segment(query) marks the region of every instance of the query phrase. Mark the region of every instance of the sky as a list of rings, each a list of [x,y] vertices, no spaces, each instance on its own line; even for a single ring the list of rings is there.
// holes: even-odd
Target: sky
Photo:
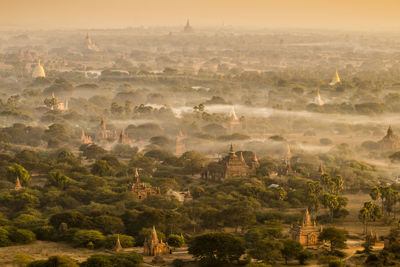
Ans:
[[[80,28],[119,28],[143,26],[183,26],[188,18],[193,26],[216,26],[227,25],[247,27],[272,28],[348,29],[365,30],[371,29],[376,30],[400,30],[400,0],[248,0],[108,0],[0,0],[0,27],[13,27],[25,29]]]

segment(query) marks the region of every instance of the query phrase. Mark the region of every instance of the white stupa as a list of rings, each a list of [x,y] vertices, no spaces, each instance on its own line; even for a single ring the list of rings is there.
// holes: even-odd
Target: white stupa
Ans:
[[[321,99],[320,92],[321,91],[317,90],[317,95],[315,99],[315,103],[320,106],[324,105],[325,104],[323,100]]]
[[[89,34],[90,33],[87,33],[86,40],[87,49],[93,51],[97,52],[101,50],[97,47],[97,46],[92,40]]]
[[[46,77],[46,75],[44,69],[41,65],[40,63],[40,59],[38,59],[38,61],[36,65],[33,69],[32,74],[32,78],[36,78],[40,77],[42,78]]]
[[[341,80],[338,73],[337,68],[334,76],[330,84],[332,86],[337,84],[341,82]]]

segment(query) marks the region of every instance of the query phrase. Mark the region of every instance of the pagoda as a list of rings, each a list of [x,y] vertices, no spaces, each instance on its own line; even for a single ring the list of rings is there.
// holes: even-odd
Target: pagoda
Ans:
[[[291,238],[296,241],[300,243],[302,246],[307,248],[312,247],[318,246],[319,244],[318,236],[322,230],[321,227],[317,226],[315,221],[311,222],[311,217],[309,213],[308,209],[306,209],[301,224],[300,224],[296,226],[292,226],[290,230]]]
[[[337,84],[341,82],[341,80],[338,73],[337,68],[334,76],[330,84],[332,86]]]
[[[23,188],[20,182],[19,177],[17,177],[16,182],[16,184],[14,188],[15,191],[21,190]]]
[[[193,33],[194,31],[194,30],[191,26],[188,18],[187,21],[187,22],[184,28],[183,32],[186,33]]]
[[[38,61],[34,68],[33,69],[32,74],[32,78],[36,79],[37,78],[45,78],[46,76],[44,69],[41,65],[40,60],[39,58]]]
[[[386,136],[378,142],[378,144],[381,150],[391,150],[400,148],[400,143],[396,135],[395,136],[392,129],[389,125]]]
[[[185,145],[186,144],[182,141],[186,138],[185,137],[180,129],[179,133],[176,138],[175,155],[178,156],[182,155],[186,150]]]
[[[139,200],[142,200],[147,198],[148,197],[156,195],[161,195],[161,191],[159,187],[155,188],[156,189],[148,187],[143,183],[141,183],[137,168],[135,170],[135,180],[131,187],[130,191],[134,192],[137,196]]]
[[[150,238],[146,238],[144,242],[143,253],[147,256],[158,256],[168,254],[172,253],[171,252],[171,250],[167,243],[165,243],[160,239],[159,241],[157,233],[154,225],[152,231]]]
[[[227,178],[242,177],[246,177],[250,175],[251,171],[244,159],[242,152],[240,153],[240,157],[237,156],[233,148],[233,146],[231,143],[230,150],[230,151],[228,155],[225,159],[225,166],[224,177]]]

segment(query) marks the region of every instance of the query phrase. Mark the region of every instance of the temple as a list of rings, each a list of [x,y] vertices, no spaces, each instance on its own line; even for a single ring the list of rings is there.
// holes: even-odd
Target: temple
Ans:
[[[233,149],[233,145],[231,143],[230,150],[230,151],[228,155],[225,159],[225,165],[224,178],[245,177],[249,176],[251,174],[251,170],[245,161],[243,157],[243,155],[241,151],[240,156],[237,156]]]
[[[157,233],[154,225],[152,231],[150,238],[146,238],[144,242],[144,246],[143,251],[144,255],[149,256],[159,256],[172,253],[170,248],[169,248],[168,244],[163,242],[163,241],[158,239]]]
[[[193,33],[194,31],[194,30],[191,26],[189,20],[190,19],[188,19],[183,31],[185,33]]]
[[[229,125],[230,129],[234,129],[235,128],[240,127],[241,124],[237,117],[236,113],[235,112],[234,108],[233,106],[231,112],[230,117],[230,121]]]
[[[86,40],[86,46],[87,50],[93,51],[97,52],[100,51],[100,50],[92,40],[89,34],[90,33],[87,33]]]
[[[81,136],[81,143],[85,144],[89,144],[92,143],[92,139],[91,137],[86,135],[84,130],[82,127]]]
[[[288,175],[292,173],[291,160],[292,156],[290,146],[288,143],[287,148],[287,152],[284,158],[283,159],[283,163],[281,168],[279,172],[280,175]]]
[[[68,102],[67,98],[64,102],[59,101],[55,96],[54,92],[53,91],[50,99],[46,98],[45,100],[45,104],[49,106],[51,110],[65,111],[68,110]]]
[[[99,127],[99,131],[97,137],[96,135],[96,140],[106,140],[112,138],[116,137],[115,136],[111,131],[107,129],[106,123],[103,117],[102,116],[101,121]]]
[[[124,129],[122,129],[119,136],[118,143],[121,144],[128,144],[128,145],[132,143],[130,139],[128,138],[127,134],[126,134]]]
[[[43,67],[41,66],[40,59],[38,59],[38,61],[34,68],[33,69],[32,74],[32,78],[45,78],[46,76],[45,72]]]
[[[185,145],[183,141],[185,138],[182,131],[180,129],[178,136],[176,138],[176,144],[175,151],[175,155],[178,156],[182,155],[186,150]]]
[[[341,80],[339,76],[337,69],[335,73],[335,74],[330,84],[332,86],[337,84],[341,82]]]
[[[389,126],[386,136],[378,142],[379,148],[383,150],[391,150],[400,148],[400,143],[397,137],[398,136],[395,136],[391,127],[392,126]]]
[[[314,247],[319,245],[318,237],[322,229],[316,225],[316,221],[312,222],[311,218],[307,208],[306,210],[301,225],[292,226],[290,231],[291,237],[294,240],[300,243],[302,246],[307,247]]]
[[[148,197],[156,195],[161,195],[161,191],[159,187],[155,188],[155,189],[148,187],[143,183],[141,183],[137,168],[135,170],[135,181],[131,187],[131,191],[135,193],[140,201],[147,198]]]

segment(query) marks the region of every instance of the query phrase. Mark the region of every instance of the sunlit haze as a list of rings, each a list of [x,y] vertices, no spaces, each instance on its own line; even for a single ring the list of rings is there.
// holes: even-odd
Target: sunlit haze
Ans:
[[[182,0],[113,0],[20,0],[0,0],[0,26],[4,27],[31,28],[54,28],[58,27],[67,28],[119,28],[143,26],[181,26],[189,17],[196,26],[244,26],[273,28],[277,27],[292,28],[321,28],[365,30],[374,29],[396,30],[400,28],[400,20],[398,16],[400,2],[396,0],[387,0],[383,1],[375,0],[285,0]]]

